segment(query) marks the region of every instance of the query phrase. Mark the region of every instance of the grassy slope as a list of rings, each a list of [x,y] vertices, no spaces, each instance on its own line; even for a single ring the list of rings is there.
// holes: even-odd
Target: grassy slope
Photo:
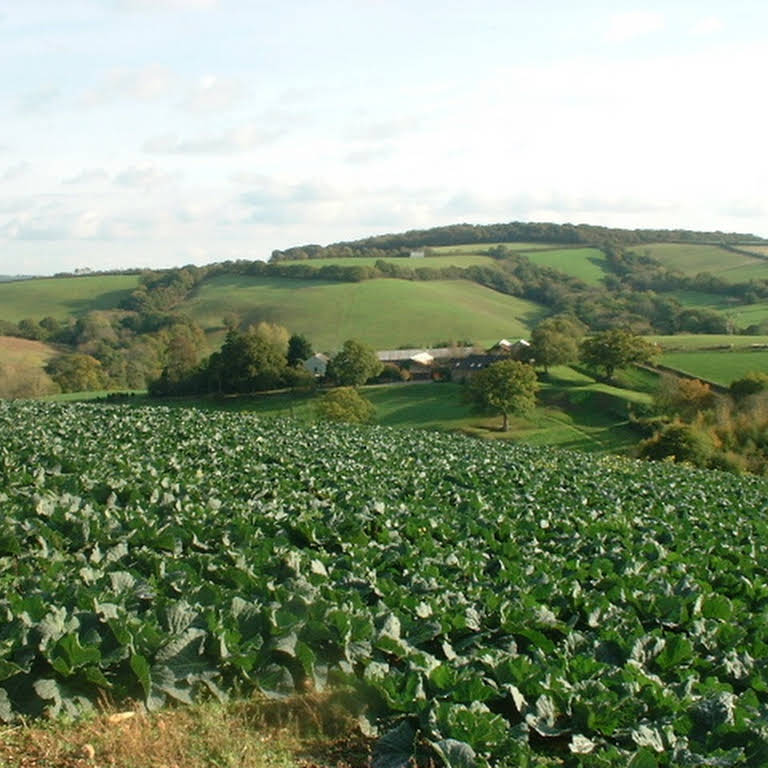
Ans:
[[[644,246],[637,246],[634,250],[641,254],[647,254],[669,268],[676,270],[688,275],[695,275],[702,272],[709,272],[730,282],[742,282],[754,278],[768,278],[768,260],[732,252],[715,245],[705,245],[661,243]]]
[[[662,356],[661,363],[691,375],[695,376],[727,386],[734,380],[738,379],[750,372],[756,371],[768,373],[768,350],[725,350],[721,351],[681,351],[668,353]]]
[[[56,349],[42,342],[12,337],[0,336],[0,363],[16,365],[20,364],[26,366],[40,368],[50,359],[58,353]]]
[[[25,397],[42,396],[58,390],[58,386],[53,382],[44,370],[45,363],[59,353],[55,348],[41,342],[11,337],[0,336],[0,397]]]
[[[382,258],[383,261],[414,269],[425,267],[439,268],[452,266],[461,267],[467,267],[475,265],[491,265],[495,262],[491,257],[476,253],[463,252],[449,253],[417,259],[403,258]],[[282,266],[290,266],[294,264],[301,266],[309,265],[318,268],[328,265],[351,266],[373,266],[381,259],[372,257],[339,257],[293,262],[283,262]]]
[[[576,449],[603,454],[626,451],[636,444],[638,437],[627,425],[627,409],[630,404],[650,402],[648,393],[603,384],[568,367],[558,366],[542,378],[538,407],[529,416],[510,418],[510,433],[499,433],[500,416],[477,414],[465,401],[463,385],[453,383],[418,382],[406,384],[374,385],[363,388],[362,393],[375,405],[377,424],[396,428],[433,429],[462,432],[476,437],[511,440],[534,444]],[[266,417],[287,416],[308,422],[315,421],[314,402],[320,394],[284,393],[222,398],[181,398],[157,401],[141,397],[130,400],[135,405],[158,404],[180,407],[196,407],[208,410],[228,410],[254,412]]]
[[[649,341],[659,344],[664,350],[673,351],[706,350],[726,346],[736,349],[751,349],[755,345],[768,344],[768,335],[749,336],[741,335],[709,334],[680,334],[678,335],[659,335],[646,337]]]
[[[139,279],[137,275],[98,275],[69,278],[49,278],[19,281],[0,284],[0,319],[16,322],[24,318],[40,319],[48,315],[62,320],[70,315],[79,316],[91,310],[116,308],[121,300],[127,297],[136,288]]]
[[[385,279],[348,283],[235,276],[221,276],[205,283],[184,309],[205,329],[219,332],[210,339],[214,344],[221,339],[223,314],[227,311],[237,311],[246,324],[264,320],[285,325],[293,332],[306,334],[317,350],[335,351],[347,338],[358,338],[380,349],[412,344],[416,346],[429,345],[441,340],[468,339],[481,343],[492,343],[501,337],[524,336],[543,314],[543,309],[534,303],[499,293],[467,281],[437,281],[419,282]]]
[[[601,282],[606,273],[607,259],[601,251],[595,248],[573,248],[571,249],[563,249],[528,252],[524,253],[532,262],[538,265],[554,269],[582,280],[586,283],[594,285]]]
[[[440,255],[451,254],[484,254],[487,250],[497,246],[503,246],[509,250],[516,251],[556,248],[557,244],[552,244],[537,242],[508,242],[504,243],[489,243],[458,245],[451,245],[432,247],[432,252]]]

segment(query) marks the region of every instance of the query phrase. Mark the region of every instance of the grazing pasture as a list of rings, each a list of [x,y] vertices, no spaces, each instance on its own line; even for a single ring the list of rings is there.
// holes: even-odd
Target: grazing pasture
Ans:
[[[665,353],[659,361],[665,365],[687,374],[727,386],[733,381],[753,371],[768,373],[768,349],[741,350],[701,351],[678,351]]]
[[[730,282],[745,282],[751,279],[768,279],[768,260],[731,251],[716,245],[681,244],[673,243],[660,243],[636,246],[631,249],[638,253],[648,255],[670,269],[692,276],[704,272],[708,272]]]
[[[185,308],[204,329],[215,332],[208,340],[215,343],[221,339],[223,332],[222,318],[227,311],[237,312],[246,324],[264,321],[281,324],[310,338],[316,350],[334,352],[345,339],[357,338],[379,349],[390,349],[405,345],[419,347],[453,339],[469,339],[479,343],[490,344],[504,337],[525,336],[545,311],[535,303],[500,293],[468,281],[415,281],[384,279],[348,283],[225,275],[206,281]]]
[[[532,262],[538,265],[551,268],[577,278],[588,284],[595,285],[601,282],[607,272],[607,260],[603,252],[595,248],[568,248],[564,249],[533,251],[524,253]]]
[[[115,309],[139,284],[139,275],[93,275],[63,278],[42,278],[0,283],[0,319],[15,322],[25,318],[40,319],[48,315],[61,320],[69,316],[79,316],[91,310]]]

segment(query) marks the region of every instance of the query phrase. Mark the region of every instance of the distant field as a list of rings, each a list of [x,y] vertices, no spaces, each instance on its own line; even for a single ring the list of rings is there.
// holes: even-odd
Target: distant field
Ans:
[[[749,251],[749,252],[768,257],[768,245],[738,245],[737,247],[742,250]]]
[[[672,351],[704,350],[719,346],[729,345],[736,349],[749,349],[754,345],[768,344],[768,335],[757,336],[712,334],[681,334],[679,335],[667,335],[645,336],[648,340],[660,345],[665,349]]]
[[[59,353],[54,348],[41,342],[13,337],[0,336],[0,363],[29,365],[41,367],[52,357]]]
[[[90,310],[116,308],[138,285],[139,275],[97,275],[71,278],[48,278],[0,283],[0,319],[15,322],[25,318],[42,319],[45,315],[63,319],[71,315],[80,315]]]
[[[464,253],[458,252],[454,254],[447,254],[414,259],[397,257],[383,258],[381,260],[401,266],[416,269],[422,267],[438,268],[451,266],[464,267],[475,265],[486,265],[493,264],[494,260],[490,257],[475,253]],[[374,266],[379,258],[357,257],[343,257],[306,260],[295,262],[280,262],[284,266],[300,265],[304,267],[308,265],[318,268],[328,265],[349,266]]]
[[[0,336],[0,398],[13,397],[33,397],[45,395],[57,390],[58,388],[45,372],[44,367],[47,361],[58,354],[57,350],[41,342],[11,337]]]
[[[600,249],[592,248],[573,248],[567,249],[549,250],[525,253],[531,262],[541,266],[551,268],[580,279],[589,284],[599,284],[605,275],[607,267],[607,259]]]
[[[661,243],[633,247],[634,252],[650,256],[669,268],[692,276],[702,272],[709,272],[731,282],[742,282],[754,278],[768,278],[768,261],[759,258],[732,252],[715,245],[678,244],[674,243]]]
[[[559,248],[562,244],[552,244],[540,242],[508,242],[504,243],[480,243],[461,245],[452,245],[431,247],[430,250],[434,253],[442,255],[449,254],[481,254],[492,248],[499,246],[504,246],[510,250],[517,251],[538,249]]]
[[[734,380],[742,377],[752,371],[768,372],[768,350],[734,350],[732,351],[707,351],[673,352],[662,355],[661,362],[665,365],[676,369],[688,374],[706,379],[727,386]]]
[[[706,308],[718,310],[732,310],[744,306],[736,299],[718,294],[714,294],[697,291],[671,291],[662,295],[675,298],[682,306],[692,308]]]
[[[305,334],[318,350],[334,351],[347,338],[358,338],[380,349],[405,345],[422,346],[453,339],[468,339],[481,343],[491,343],[503,337],[527,336],[531,327],[545,314],[543,308],[534,303],[500,293],[467,281],[437,281],[417,282],[389,279],[347,283],[224,275],[205,282],[196,295],[184,308],[203,328],[213,333],[208,340],[214,345],[221,340],[223,314],[228,311],[237,312],[245,324],[263,321],[283,324],[293,332]]]
[[[648,340],[660,345],[664,349],[675,351],[705,350],[721,346],[730,346],[734,349],[749,349],[755,344],[768,344],[768,336],[741,336],[711,333],[704,334],[682,333],[672,336],[645,336]]]

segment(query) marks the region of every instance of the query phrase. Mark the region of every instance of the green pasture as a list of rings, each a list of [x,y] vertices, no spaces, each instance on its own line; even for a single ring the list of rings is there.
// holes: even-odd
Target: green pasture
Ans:
[[[547,250],[528,252],[524,254],[531,262],[540,266],[547,267],[577,278],[591,285],[600,284],[607,270],[607,257],[597,248],[567,248],[567,249]]]
[[[501,439],[602,453],[626,452],[637,442],[637,434],[629,427],[627,414],[630,405],[650,402],[650,394],[603,384],[569,367],[558,366],[542,377],[538,407],[528,416],[510,418],[510,433],[499,432],[500,416],[477,413],[464,399],[464,385],[453,383],[417,382],[366,386],[361,391],[376,407],[376,423],[387,427],[455,431],[486,439]],[[316,419],[314,406],[316,399],[324,394],[322,389],[316,393],[279,392],[249,396],[209,397],[189,397],[155,400],[138,393],[125,401],[137,405],[158,405],[256,413],[268,417],[287,416],[308,423]],[[85,399],[86,394],[80,398],[71,395],[66,399]]]
[[[468,281],[416,281],[380,279],[355,283],[223,275],[205,282],[194,297],[184,308],[209,334],[209,343],[215,345],[223,336],[222,316],[227,312],[237,312],[245,325],[262,321],[285,325],[291,332],[305,334],[316,350],[334,352],[346,339],[357,338],[379,349],[410,345],[417,347],[454,339],[466,339],[488,345],[501,338],[526,336],[545,311],[535,303],[500,293]]]
[[[730,282],[743,282],[753,279],[768,279],[768,261],[741,253],[735,253],[716,245],[660,243],[633,247],[634,251],[640,254],[647,255],[669,268],[691,276],[704,272],[708,272]]]
[[[347,266],[375,266],[376,262],[380,260],[400,266],[415,269],[423,267],[439,268],[448,267],[467,267],[477,265],[487,266],[495,263],[494,259],[479,253],[458,252],[420,258],[390,257],[339,257],[305,260],[294,262],[286,261],[280,263],[284,266],[311,266],[318,269],[326,265]]]
[[[697,334],[680,334],[676,335],[651,335],[644,337],[648,340],[661,346],[664,351],[682,351],[705,350],[727,346],[733,349],[749,350],[754,345],[768,344],[768,335],[755,335]]]
[[[139,275],[94,275],[62,278],[46,278],[0,283],[0,319],[13,322],[26,318],[41,319],[47,315],[61,320],[73,315],[78,316],[92,310],[113,309],[138,286]]]
[[[701,308],[712,309],[720,311],[731,311],[742,307],[743,305],[738,299],[718,294],[689,290],[677,290],[679,291],[664,292],[663,297],[671,297],[675,299],[683,306],[687,308]]]
[[[429,249],[432,253],[441,255],[452,254],[484,254],[490,249],[498,246],[502,246],[513,251],[522,251],[540,249],[560,248],[560,244],[552,244],[540,242],[500,242],[498,243],[479,243],[459,245],[460,244],[452,245],[429,247]]]
[[[687,374],[727,386],[734,380],[741,378],[750,372],[756,371],[768,373],[768,349],[756,349],[750,350],[741,349],[737,350],[683,351],[670,352],[663,355],[659,361],[663,364]]]

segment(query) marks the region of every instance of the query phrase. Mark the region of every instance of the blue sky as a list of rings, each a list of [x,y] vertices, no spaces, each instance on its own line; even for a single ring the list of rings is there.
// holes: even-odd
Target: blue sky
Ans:
[[[768,237],[768,108],[764,94],[768,60],[768,6],[761,2],[584,3],[499,1],[303,0],[0,0],[0,273],[46,274],[78,268],[156,267],[269,256],[273,249],[453,223],[534,220],[632,227],[675,227],[750,232]]]

